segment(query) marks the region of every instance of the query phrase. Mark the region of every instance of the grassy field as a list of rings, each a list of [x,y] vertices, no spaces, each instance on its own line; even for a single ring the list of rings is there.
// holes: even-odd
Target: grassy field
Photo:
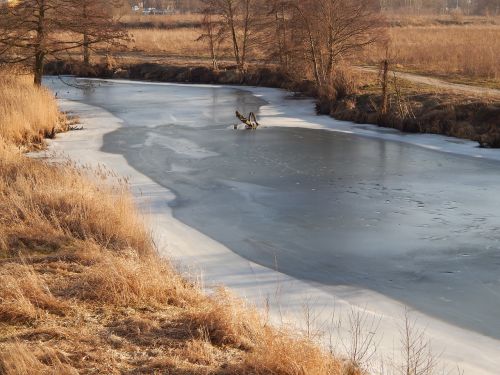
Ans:
[[[183,374],[359,374],[348,362],[338,360],[322,350],[312,340],[296,332],[273,328],[261,315],[222,289],[208,298],[196,284],[187,281],[165,260],[159,258],[150,235],[134,205],[125,183],[110,184],[111,175],[104,171],[83,170],[69,163],[51,164],[25,157],[20,150],[43,146],[42,135],[65,129],[54,99],[48,91],[32,87],[28,78],[0,77],[0,245],[0,371],[1,375],[83,374],[160,373]]]
[[[388,29],[389,43],[389,56],[398,70],[439,77],[453,82],[500,87],[500,18],[472,17],[461,17],[457,20],[452,16],[420,16],[388,15],[388,23],[392,26]],[[132,37],[129,45],[132,50],[142,54],[161,54],[170,58],[175,57],[209,59],[209,52],[204,43],[196,40],[201,32],[200,25],[185,26],[191,23],[195,24],[200,20],[194,15],[185,15],[181,16],[153,16],[149,22],[147,16],[128,19],[129,30]],[[365,65],[378,65],[386,55],[386,46],[373,46],[355,59],[354,64]],[[226,41],[221,50],[220,56],[222,60],[231,60],[230,44]],[[149,26],[156,24],[168,25],[168,27],[137,27],[142,24]]]
[[[398,69],[443,77],[459,78],[500,82],[500,25],[483,25],[461,26],[454,25],[452,26],[418,26],[394,27],[389,30],[390,39],[389,54],[390,59],[397,65]],[[380,48],[372,48],[363,55],[361,63],[375,65],[385,57],[385,51]]]
[[[191,57],[197,56],[209,58],[209,52],[204,43],[197,40],[200,35],[200,29],[194,28],[181,27],[172,29],[130,29],[131,41],[130,48],[135,51],[139,51],[148,54],[156,54],[160,53],[170,55],[168,56]]]

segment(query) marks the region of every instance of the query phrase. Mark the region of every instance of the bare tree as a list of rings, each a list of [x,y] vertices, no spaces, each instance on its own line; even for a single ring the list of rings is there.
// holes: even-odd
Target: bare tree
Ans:
[[[401,348],[403,357],[403,361],[400,367],[399,371],[401,375],[432,375],[437,367],[437,360],[431,349],[430,342],[426,339],[424,330],[417,328],[416,322],[411,320],[408,310],[405,310],[404,325],[401,330]]]
[[[245,71],[249,50],[259,42],[258,34],[260,30],[259,26],[264,18],[262,14],[263,7],[262,4],[264,4],[262,0],[204,0],[205,6],[205,12],[220,16],[224,25],[223,29],[231,41],[233,53],[236,65],[241,72]]]
[[[224,23],[217,19],[217,16],[212,13],[215,10],[210,9],[206,9],[206,12],[203,18],[202,24],[204,31],[197,40],[200,41],[207,41],[210,52],[212,61],[212,67],[215,71],[218,69],[218,56],[220,45],[224,41],[226,32]]]
[[[271,4],[270,14],[272,15],[274,20],[275,44],[277,59],[281,67],[284,71],[288,71],[289,67],[289,34],[288,19],[290,18],[290,14],[288,5],[288,1],[280,0],[274,0]]]
[[[102,0],[73,0],[72,12],[73,14],[73,22],[67,25],[68,29],[74,33],[81,35],[81,38],[84,66],[88,68],[90,64],[92,46],[103,43],[117,45],[126,38],[127,34],[120,26],[115,18],[113,10],[119,9],[122,5],[121,0],[112,0],[105,2]]]
[[[0,29],[3,35],[0,41],[0,62],[11,64],[20,63],[31,64],[33,72],[35,84],[40,85],[42,77],[45,58],[51,54],[76,47],[77,43],[64,41],[55,37],[56,32],[61,31],[69,20],[67,16],[70,12],[71,2],[63,0],[24,0],[13,6],[3,7],[0,16]]]
[[[36,85],[41,85],[45,61],[48,56],[56,57],[61,52],[84,47],[84,59],[88,60],[90,55],[89,51],[90,45],[104,41],[110,41],[122,34],[113,26],[112,21],[99,7],[106,8],[106,3],[96,0],[22,0],[11,6],[5,6],[0,9],[0,30],[2,34],[0,41],[0,63],[7,64],[21,64],[31,67]],[[82,39],[77,35],[83,35]]]
[[[378,1],[362,0],[296,0],[289,3],[293,13],[290,25],[292,29],[295,54],[296,61],[304,60],[311,69],[317,85],[321,87],[330,83],[335,66],[341,61],[349,57],[355,52],[379,40],[383,24],[378,7]]]
[[[380,324],[380,319],[373,317],[365,310],[357,310],[352,307],[348,317],[348,327],[349,337],[347,342],[343,342],[344,348],[348,354],[349,360],[352,366],[360,368],[363,368],[371,362],[376,353],[376,350],[378,343],[376,339],[376,334]]]

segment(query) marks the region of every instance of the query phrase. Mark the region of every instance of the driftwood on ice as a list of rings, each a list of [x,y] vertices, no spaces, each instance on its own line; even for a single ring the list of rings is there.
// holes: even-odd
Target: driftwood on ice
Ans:
[[[260,125],[257,120],[255,114],[252,112],[249,113],[248,117],[243,116],[239,111],[236,111],[236,117],[244,124],[246,129],[256,129]],[[233,129],[237,129],[237,125],[235,125]]]

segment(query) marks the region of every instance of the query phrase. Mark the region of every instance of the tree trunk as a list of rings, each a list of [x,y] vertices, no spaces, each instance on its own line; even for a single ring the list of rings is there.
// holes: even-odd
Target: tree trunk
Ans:
[[[246,56],[248,40],[249,29],[250,17],[250,1],[252,0],[246,0],[245,3],[245,19],[244,26],[243,41],[242,45],[241,62],[241,71],[245,71]]]
[[[281,37],[281,26],[282,28],[281,21],[279,15],[278,9],[276,9],[275,12],[275,19],[276,25],[275,23],[276,33],[276,38],[278,50],[278,52],[280,67],[284,68],[284,58],[282,42]]]
[[[335,60],[333,40],[334,39],[333,32],[331,27],[329,27],[328,40],[328,55],[327,75],[328,79],[331,79],[332,74]]]
[[[87,26],[88,13],[87,6],[87,0],[83,0],[82,3],[82,18],[85,25],[84,27],[83,34],[83,64],[87,69],[90,65],[90,43]]]
[[[282,31],[283,33],[282,50],[284,61],[284,66],[286,71],[288,71],[289,61],[288,53],[287,38],[287,24],[285,10],[285,6],[283,3],[281,7],[282,13]]]
[[[322,81],[319,68],[319,64],[316,52],[316,48],[315,44],[314,39],[311,32],[309,26],[308,28],[309,46],[311,57],[310,55],[312,66],[313,64],[313,70],[316,82],[317,82],[319,88],[322,86]]]
[[[44,69],[44,61],[45,57],[44,52],[40,51],[38,52],[37,52],[35,57],[34,72],[34,84],[37,86],[41,86]]]
[[[212,66],[214,70],[218,70],[218,66],[216,54],[215,49],[215,43],[213,34],[212,34],[208,37],[210,38],[209,41],[210,49],[212,61]]]
[[[83,63],[85,67],[89,67],[90,65],[90,59],[91,55],[90,48],[89,37],[87,32],[84,32],[83,37]]]
[[[318,86],[318,87],[322,87],[322,81],[320,73],[319,63],[317,53],[317,49],[314,37],[312,31],[309,18],[307,16],[297,4],[295,7],[303,21],[306,28],[308,42],[308,48],[310,56],[309,56],[312,66],[315,80]]]
[[[388,81],[389,63],[387,59],[386,58],[383,62],[382,71],[382,104],[380,113],[382,116],[386,116],[388,111]]]
[[[46,40],[45,19],[45,1],[43,0],[38,3],[38,14],[36,35],[35,56],[35,60],[33,69],[34,79],[34,85],[41,86],[43,74],[44,66],[45,53],[44,49]]]
[[[232,4],[228,4],[228,21],[232,36],[233,44],[233,48],[236,64],[239,69],[241,66],[240,55],[239,46],[236,33],[234,21],[234,14],[232,6]]]
[[[231,30],[233,42],[233,47],[236,64],[239,68],[241,65],[240,56],[239,47],[238,43],[235,29],[234,24],[234,22],[231,22]]]

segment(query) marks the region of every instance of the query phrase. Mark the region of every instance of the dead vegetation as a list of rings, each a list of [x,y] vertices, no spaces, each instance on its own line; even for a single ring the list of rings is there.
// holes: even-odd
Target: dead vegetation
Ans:
[[[319,348],[314,341],[296,332],[273,328],[253,309],[222,289],[207,297],[196,285],[182,277],[167,261],[158,257],[150,236],[136,210],[125,185],[113,186],[103,181],[107,174],[81,170],[70,164],[56,165],[26,158],[14,143],[28,145],[33,132],[53,126],[58,117],[47,116],[32,125],[32,132],[24,132],[24,139],[10,136],[18,123],[0,129],[0,374],[123,374],[149,374],[154,373],[189,374],[353,374],[361,372]],[[8,90],[33,90],[21,96],[16,106],[3,107],[5,101],[0,102],[1,110],[11,118],[15,116],[31,116],[39,102],[32,99],[41,95],[51,106],[53,100],[48,93],[12,79]]]
[[[27,147],[29,145],[41,145],[44,138],[51,138],[64,127],[64,122],[58,110],[52,94],[47,90],[43,88],[33,88],[28,76],[21,76],[12,77],[13,71],[0,71],[0,130],[2,138],[6,141]],[[29,103],[28,107],[25,103]]]
[[[390,40],[389,47],[391,58],[397,65],[398,70],[420,73],[425,75],[438,76],[454,81],[462,82],[467,79],[472,83],[482,85],[484,80],[489,81],[490,85],[500,82],[500,25],[493,25],[451,25],[394,27],[389,29]],[[378,65],[385,57],[385,49],[379,48],[368,48],[364,53],[359,63],[373,65]]]

